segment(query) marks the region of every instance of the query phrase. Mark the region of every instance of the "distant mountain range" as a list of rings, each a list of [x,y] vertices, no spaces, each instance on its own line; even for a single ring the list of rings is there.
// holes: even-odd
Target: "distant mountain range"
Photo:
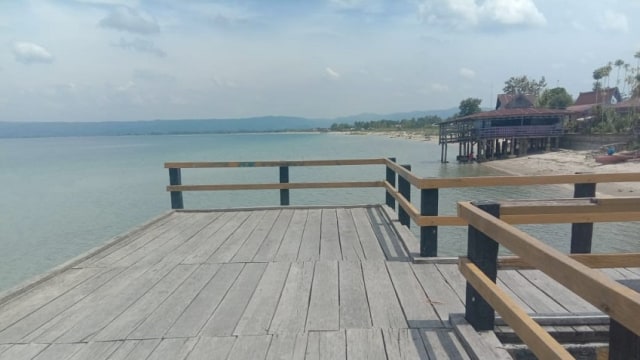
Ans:
[[[131,121],[83,122],[0,122],[0,138],[41,137],[86,136],[150,135],[177,134],[217,133],[248,132],[292,131],[300,130],[326,129],[333,123],[352,123],[356,121],[365,121],[385,119],[390,120],[398,120],[422,117],[428,115],[436,115],[445,118],[455,113],[457,109],[448,109],[446,110],[422,111],[388,114],[362,114],[331,119],[313,119],[298,117],[276,116],[270,116],[234,119],[196,119]]]

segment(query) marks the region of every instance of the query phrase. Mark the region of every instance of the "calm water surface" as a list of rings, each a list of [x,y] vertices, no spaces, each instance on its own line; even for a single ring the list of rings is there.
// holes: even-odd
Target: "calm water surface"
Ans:
[[[164,191],[168,181],[168,171],[162,167],[165,161],[245,161],[396,157],[398,162],[411,164],[415,173],[427,177],[449,177],[493,175],[492,170],[477,165],[439,164],[439,145],[431,143],[371,136],[350,136],[330,134],[240,134],[234,135],[154,136],[15,139],[0,139],[0,194],[4,206],[0,214],[0,290],[5,289],[55,266],[137,225],[170,209],[169,195]],[[440,192],[440,214],[454,214],[455,202],[461,200],[571,197],[572,190],[557,186],[468,189],[445,189]],[[221,208],[247,206],[277,205],[279,201],[278,191],[249,191],[243,192],[185,193],[185,208]],[[384,202],[383,189],[341,189],[337,190],[291,190],[291,205],[346,204],[367,204]],[[274,168],[228,169],[184,170],[183,184],[277,182],[279,172]],[[384,178],[384,166],[367,166],[363,167],[290,168],[290,181],[378,180]],[[637,240],[640,224],[596,224],[594,238],[594,251],[640,251],[640,244]],[[463,253],[466,248],[466,229],[462,227],[440,227],[440,254],[455,255]],[[570,225],[522,227],[565,252],[569,248]],[[420,198],[414,188],[413,199]]]

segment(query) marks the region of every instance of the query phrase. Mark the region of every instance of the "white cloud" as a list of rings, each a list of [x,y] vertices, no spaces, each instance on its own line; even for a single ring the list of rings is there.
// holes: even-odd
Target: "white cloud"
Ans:
[[[357,11],[361,11],[367,13],[378,13],[383,11],[383,7],[381,1],[377,0],[330,0],[330,4],[335,8],[340,10]]]
[[[149,15],[141,13],[134,9],[129,7],[122,6],[113,9],[109,15],[101,20],[99,23],[100,27],[111,28],[116,30],[140,34],[149,34],[158,33],[160,29],[156,19]]]
[[[326,67],[325,71],[327,75],[331,77],[331,78],[338,79],[342,76],[337,72],[331,68],[330,67]]]
[[[614,31],[621,32],[625,32],[625,33],[629,31],[629,23],[627,18],[625,14],[617,12],[610,10],[606,10],[602,16],[599,20],[600,27],[604,30]]]
[[[490,21],[505,25],[542,25],[546,23],[545,17],[537,8],[533,0],[488,0],[478,7],[483,18],[489,19]]]
[[[471,69],[464,67],[463,67],[459,69],[459,75],[464,78],[468,79],[472,79],[475,77],[476,73]]]
[[[123,38],[121,38],[119,42],[113,45],[124,49],[131,50],[139,52],[152,54],[159,57],[165,57],[166,53],[161,49],[159,48],[151,41],[139,38],[134,38],[133,40],[129,41]]]
[[[449,88],[447,85],[439,83],[432,83],[431,82],[430,87],[432,91],[441,93],[450,91],[449,90]]]
[[[53,61],[53,57],[49,51],[43,47],[39,45],[33,43],[27,42],[16,42],[13,47],[13,51],[15,60],[24,64],[43,63],[50,63]]]

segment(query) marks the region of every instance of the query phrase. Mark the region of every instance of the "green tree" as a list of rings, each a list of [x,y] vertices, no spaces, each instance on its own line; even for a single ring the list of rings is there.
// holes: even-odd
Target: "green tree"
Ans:
[[[512,77],[505,81],[505,85],[502,91],[506,94],[519,94],[532,95],[539,96],[542,90],[546,88],[547,84],[544,76],[543,75],[539,81],[532,79],[530,80],[526,75],[522,75],[524,76]]]
[[[573,104],[573,99],[571,95],[567,92],[565,88],[561,87],[557,87],[552,89],[545,89],[542,93],[538,99],[537,104],[538,107],[550,108],[555,109],[564,109],[569,106]]]
[[[617,69],[616,86],[619,87],[620,83],[620,72],[621,68],[625,65],[625,62],[621,59],[619,59],[614,62],[614,65]]]
[[[477,98],[468,98],[461,101],[459,107],[459,112],[456,117],[461,117],[470,115],[481,111],[480,105],[482,100]]]

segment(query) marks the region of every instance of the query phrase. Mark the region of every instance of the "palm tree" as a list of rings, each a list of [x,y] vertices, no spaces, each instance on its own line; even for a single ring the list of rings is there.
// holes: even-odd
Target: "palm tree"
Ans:
[[[631,69],[631,65],[625,62],[624,67],[623,88],[622,93],[625,94],[626,94],[626,88],[628,83],[629,71]]]
[[[620,70],[625,64],[623,60],[621,59],[619,59],[614,62],[614,66],[618,69],[617,70],[616,87],[619,87],[620,81]]]
[[[604,77],[603,68],[598,68],[593,71],[593,79],[595,80],[593,90],[595,91],[599,91],[601,88],[600,80]]]
[[[634,54],[634,56],[637,60],[636,73],[640,73],[640,50]]]

